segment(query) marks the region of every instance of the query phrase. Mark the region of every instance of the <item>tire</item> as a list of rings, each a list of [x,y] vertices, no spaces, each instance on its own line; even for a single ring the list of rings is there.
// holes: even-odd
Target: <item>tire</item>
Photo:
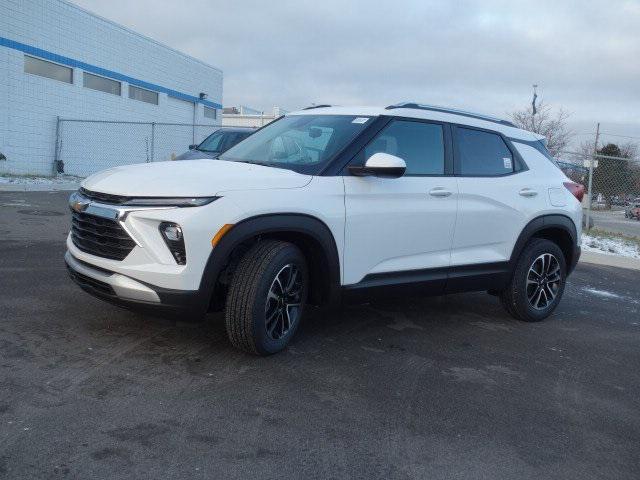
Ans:
[[[299,249],[293,244],[277,240],[263,240],[254,245],[239,262],[231,283],[227,297],[225,316],[226,329],[230,342],[237,348],[246,352],[258,355],[267,355],[275,353],[285,348],[295,333],[301,320],[308,292],[308,270],[305,258]],[[294,272],[295,281],[288,285]]]
[[[525,247],[520,255],[508,286],[501,292],[500,297],[503,306],[511,316],[522,321],[535,322],[545,319],[554,311],[562,297],[564,291],[566,279],[566,260],[562,251],[557,244],[549,240],[534,238]]]

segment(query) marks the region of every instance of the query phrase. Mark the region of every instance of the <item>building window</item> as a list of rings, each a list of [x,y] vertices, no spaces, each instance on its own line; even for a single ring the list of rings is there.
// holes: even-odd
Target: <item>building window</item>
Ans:
[[[215,120],[217,117],[217,113],[216,109],[210,107],[204,106],[204,117],[208,118],[213,119]]]
[[[158,93],[152,91],[129,85],[129,98],[141,101],[148,103],[158,105]]]
[[[83,72],[83,85],[84,87],[120,96],[121,94],[121,83],[117,81],[85,72]]]
[[[25,73],[28,73],[57,80],[68,83],[73,83],[73,69],[71,68],[37,58],[25,55],[24,58],[24,69]]]

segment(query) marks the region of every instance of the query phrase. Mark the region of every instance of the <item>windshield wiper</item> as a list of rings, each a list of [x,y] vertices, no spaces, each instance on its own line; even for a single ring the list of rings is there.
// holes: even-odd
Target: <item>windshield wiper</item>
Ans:
[[[291,170],[291,169],[286,166],[282,164],[256,161],[227,159],[223,158],[222,158],[222,160],[233,161],[233,162],[250,164],[255,165],[265,166],[267,167],[280,169]]]
[[[230,160],[232,161],[240,163],[254,164],[257,165],[266,166],[270,167],[275,165],[269,163],[257,161],[243,160]]]

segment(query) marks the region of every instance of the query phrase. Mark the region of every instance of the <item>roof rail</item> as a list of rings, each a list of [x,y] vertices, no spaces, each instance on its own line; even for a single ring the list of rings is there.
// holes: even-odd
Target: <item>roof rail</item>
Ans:
[[[481,114],[450,108],[416,103],[414,102],[403,102],[392,105],[386,107],[387,110],[402,108],[415,109],[447,113],[483,120],[508,126],[517,128],[512,122],[492,116]]]
[[[304,110],[308,110],[320,108],[325,108],[330,107],[333,105],[326,104],[323,104],[319,105],[314,105],[301,109]]]

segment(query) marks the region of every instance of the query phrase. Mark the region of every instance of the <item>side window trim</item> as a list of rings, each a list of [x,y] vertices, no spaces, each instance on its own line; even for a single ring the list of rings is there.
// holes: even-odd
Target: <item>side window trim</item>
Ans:
[[[354,161],[358,156],[378,135],[381,132],[395,121],[409,121],[419,123],[441,125],[443,132],[444,160],[444,173],[440,174],[406,174],[402,177],[445,177],[454,175],[454,166],[453,143],[451,125],[445,122],[427,119],[422,119],[409,117],[395,116],[388,116],[386,121],[358,150],[352,156],[349,161],[342,169],[341,174],[347,176],[351,175],[348,169],[349,165],[354,165]]]
[[[511,142],[511,140],[502,133],[498,131],[472,126],[461,124],[451,124],[454,161],[454,175],[458,177],[481,178],[503,177],[516,175],[529,170],[524,160],[515,147]],[[469,129],[497,135],[501,137],[507,148],[510,152],[512,156],[514,165],[511,172],[500,174],[461,174],[461,157],[459,151],[457,139],[457,128]]]

